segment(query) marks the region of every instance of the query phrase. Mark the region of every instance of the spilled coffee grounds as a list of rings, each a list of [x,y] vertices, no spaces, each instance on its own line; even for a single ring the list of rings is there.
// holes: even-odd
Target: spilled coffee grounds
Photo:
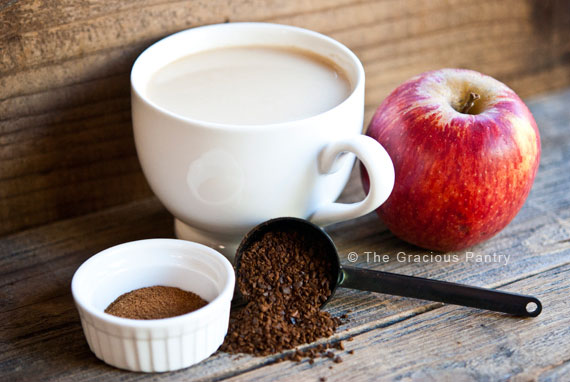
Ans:
[[[325,247],[311,239],[310,234],[291,230],[269,231],[242,252],[237,278],[238,287],[248,302],[246,306],[237,312],[232,312],[228,333],[221,350],[232,353],[245,353],[257,355],[267,355],[293,348],[301,344],[312,342],[320,338],[331,336],[341,321],[319,308],[331,294],[331,265],[326,259]]]

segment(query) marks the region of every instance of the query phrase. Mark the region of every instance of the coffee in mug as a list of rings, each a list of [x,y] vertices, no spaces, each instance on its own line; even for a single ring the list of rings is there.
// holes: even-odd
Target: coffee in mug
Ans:
[[[152,76],[146,89],[149,100],[180,116],[199,120],[240,125],[254,125],[287,122],[310,117],[326,111],[336,106],[346,99],[351,91],[351,85],[344,71],[331,60],[313,53],[294,48],[285,48],[266,46],[244,46],[208,50],[183,57],[163,67]]]

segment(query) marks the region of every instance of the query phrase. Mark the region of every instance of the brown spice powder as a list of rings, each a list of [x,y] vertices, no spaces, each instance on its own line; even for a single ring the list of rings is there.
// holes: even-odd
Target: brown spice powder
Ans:
[[[320,307],[331,294],[331,265],[327,260],[325,247],[311,239],[309,234],[301,232],[284,230],[282,231],[268,232],[242,252],[237,280],[239,289],[249,302],[244,308],[231,314],[228,334],[221,349],[230,353],[245,353],[257,355],[267,355],[293,348],[301,344],[312,342],[320,338],[331,336],[341,321],[331,316],[328,312],[321,311]]]
[[[182,315],[196,310],[204,306],[208,303],[195,293],[189,292],[176,287],[156,286],[152,286],[134,290],[120,296],[105,309],[105,313],[124,318],[147,320],[154,319],[162,319]]]

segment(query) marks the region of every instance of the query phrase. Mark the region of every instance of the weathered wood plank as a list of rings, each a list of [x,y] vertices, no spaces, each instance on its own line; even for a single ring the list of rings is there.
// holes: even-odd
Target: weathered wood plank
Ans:
[[[219,353],[187,370],[157,375],[150,375],[120,372],[96,360],[87,347],[69,292],[69,283],[76,268],[92,254],[106,247],[130,240],[152,237],[172,237],[172,219],[155,199],[145,201],[15,234],[0,240],[0,272],[3,276],[0,290],[0,371],[11,380],[25,380],[40,375],[46,380],[70,380],[79,381],[120,379],[125,381],[186,379],[209,380],[233,376],[263,367],[282,355],[260,358]],[[478,254],[499,254],[511,256],[508,266],[500,263],[480,264],[465,261],[466,253],[459,253],[460,261],[456,263],[443,263],[398,261],[397,253],[402,251],[412,255],[429,253],[404,243],[387,232],[374,214],[329,227],[343,257],[350,251],[357,251],[365,260],[365,250],[389,255],[389,262],[356,263],[360,266],[490,287],[516,288],[519,280],[531,279],[570,263],[570,196],[567,191],[570,186],[570,136],[567,125],[570,120],[570,90],[556,95],[528,102],[542,131],[543,155],[540,169],[528,202],[514,221],[498,236],[470,250]],[[341,327],[335,338],[371,336],[381,328],[388,330],[399,322],[420,322],[428,311],[440,312],[441,304],[370,293],[340,289],[327,309],[336,316],[351,310],[350,321]],[[362,191],[355,172],[342,200],[355,200],[361,197]],[[445,307],[445,314],[482,317],[497,316],[471,309]],[[555,298],[549,293],[544,294],[538,288],[532,292],[542,299]],[[555,379],[558,365],[551,365],[550,373]],[[506,319],[512,326],[516,319]],[[358,338],[353,344],[360,347]]]
[[[345,361],[328,368],[333,363],[328,359],[319,359],[311,366],[307,362],[285,365],[278,364],[264,367],[238,376],[230,380],[266,381],[315,380],[324,376],[330,381],[361,380],[450,381],[515,380],[526,381],[555,379],[559,376],[566,379],[570,357],[570,302],[567,297],[570,292],[570,266],[564,266],[506,286],[505,290],[541,295],[545,309],[541,315],[533,319],[514,318],[495,313],[475,312],[467,308],[446,306],[385,328],[370,331],[355,337],[354,341],[345,343],[346,351],[338,352]],[[354,351],[353,355],[347,354],[350,350]]]
[[[570,12],[564,0],[453,1],[341,0],[208,1],[146,0],[119,2],[92,0],[88,2],[21,0],[4,3],[0,10],[0,235],[147,197],[151,195],[137,163],[130,126],[128,74],[133,61],[144,48],[165,35],[194,26],[227,21],[267,21],[302,26],[328,34],[351,47],[363,61],[367,74],[367,116],[395,86],[410,76],[426,70],[442,67],[467,67],[484,72],[503,80],[524,97],[570,85],[570,45],[566,37],[570,32]]]
[[[0,284],[0,311],[12,311],[21,306],[30,306],[43,301],[69,294],[70,281],[74,272],[80,264],[95,253],[113,245],[128,241],[157,237],[173,237],[172,218],[156,200],[150,199],[127,206],[109,210],[104,212],[49,225],[33,231],[26,231],[0,240],[0,273],[2,277]]]

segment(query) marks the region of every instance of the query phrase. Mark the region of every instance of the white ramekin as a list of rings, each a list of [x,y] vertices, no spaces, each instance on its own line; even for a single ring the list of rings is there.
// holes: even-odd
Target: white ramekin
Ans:
[[[127,370],[147,372],[164,372],[188,367],[206,358],[216,351],[223,341],[228,329],[230,307],[235,281],[234,271],[228,260],[218,252],[201,244],[173,239],[149,239],[122,244],[103,251],[93,256],[80,266],[73,278],[71,288],[88,344],[97,357],[110,365]],[[138,320],[121,318],[104,313],[105,308],[120,295],[135,289],[154,285],[173,286],[196,293],[209,302],[206,306],[196,311],[176,317],[154,320]]]

